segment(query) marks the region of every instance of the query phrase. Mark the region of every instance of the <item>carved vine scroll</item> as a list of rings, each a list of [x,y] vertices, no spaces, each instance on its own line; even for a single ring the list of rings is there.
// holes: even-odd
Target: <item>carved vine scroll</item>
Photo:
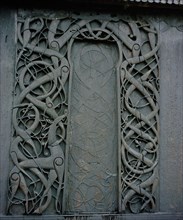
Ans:
[[[156,192],[158,176],[157,170],[158,158],[159,112],[158,99],[159,95],[158,80],[158,34],[154,26],[143,20],[121,19],[101,20],[97,18],[80,19],[68,17],[60,18],[27,17],[19,20],[17,26],[17,55],[14,97],[12,123],[13,121],[13,139],[10,151],[13,166],[10,172],[8,198],[8,214],[31,214],[54,213],[63,214],[63,207],[67,201],[66,193],[69,164],[67,160],[69,152],[67,144],[70,130],[69,126],[71,117],[69,96],[72,89],[71,78],[73,74],[71,54],[73,41],[92,42],[90,47],[96,43],[115,44],[118,49],[118,62],[115,73],[117,81],[116,89],[118,108],[117,114],[118,126],[118,165],[119,192],[118,211],[123,211],[129,213],[149,212],[155,209],[156,203]]]

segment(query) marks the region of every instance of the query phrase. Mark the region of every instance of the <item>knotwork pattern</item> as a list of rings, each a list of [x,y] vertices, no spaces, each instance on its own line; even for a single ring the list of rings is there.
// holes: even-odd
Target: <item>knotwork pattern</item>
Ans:
[[[136,213],[154,211],[156,206],[155,193],[158,181],[157,166],[159,157],[158,156],[159,123],[159,107],[158,103],[159,97],[159,86],[158,82],[159,78],[158,64],[159,62],[157,53],[159,45],[158,44],[158,34],[154,27],[144,22],[137,22],[134,28],[138,29],[137,33],[134,37],[138,38],[137,43],[134,44],[132,50],[132,56],[130,57],[125,56],[125,60],[121,66],[121,158],[122,162],[121,177],[122,207],[122,211]]]
[[[69,170],[65,161],[69,153],[66,149],[66,142],[69,131],[69,95],[72,88],[70,78],[72,71],[72,65],[70,56],[72,44],[76,41],[92,41],[92,43],[109,42],[117,45],[119,58],[116,67],[116,73],[118,81],[116,88],[118,108],[118,127],[120,138],[118,149],[119,155],[118,164],[120,168],[118,172],[119,180],[119,204],[117,209],[129,213],[149,212],[155,209],[156,204],[155,195],[158,177],[157,169],[158,159],[159,120],[158,91],[158,47],[158,34],[155,28],[149,23],[142,20],[123,19],[113,18],[102,21],[99,16],[85,19],[68,17],[58,19],[54,18],[30,17],[19,19],[17,26],[17,53],[13,110],[12,114],[13,136],[10,153],[13,166],[10,172],[8,198],[8,214],[22,214],[63,213],[63,198],[65,188],[64,183],[67,177],[64,170]]]
[[[14,166],[10,173],[9,198],[8,211],[11,213],[24,214],[40,214],[50,206],[54,197],[55,203],[54,208],[57,213],[61,213],[62,207],[63,182],[65,154],[67,119],[68,97],[68,87],[69,65],[67,59],[63,56],[61,51],[59,52],[58,46],[54,39],[56,32],[49,30],[50,22],[41,18],[28,18],[24,21],[18,21],[18,35],[17,56],[15,93],[13,115],[14,138],[11,148],[11,156]]]

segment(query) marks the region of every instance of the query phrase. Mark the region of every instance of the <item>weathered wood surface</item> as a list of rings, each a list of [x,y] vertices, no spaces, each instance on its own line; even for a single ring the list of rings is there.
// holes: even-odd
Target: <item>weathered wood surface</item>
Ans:
[[[89,16],[84,19],[82,15],[76,19],[72,15],[63,17],[50,18],[49,13],[46,20],[41,14],[37,17],[19,17],[17,25],[17,59],[15,81],[15,88],[12,123],[14,132],[10,153],[13,164],[9,177],[9,188],[8,213],[19,214],[43,214],[55,200],[55,206],[48,213],[52,211],[59,214],[86,213],[120,212],[129,213],[155,212],[157,201],[156,193],[158,178],[157,171],[159,159],[159,71],[158,67],[159,61],[157,53],[159,45],[157,29],[145,19],[122,16],[121,18],[108,16],[107,22],[101,19],[102,13],[94,18]],[[73,41],[83,41],[81,49],[72,50]],[[67,193],[73,195],[62,203],[62,194]],[[71,207],[63,210],[62,206],[66,203],[73,203]],[[111,42],[116,42],[115,50],[111,50]],[[117,189],[114,185],[118,185],[118,196],[113,197]],[[93,41],[91,45],[87,47],[89,41]],[[105,47],[100,44],[105,41]],[[71,85],[72,74],[74,79]],[[77,181],[76,185],[70,184]],[[68,163],[64,161],[68,158]],[[119,170],[117,175],[117,166]],[[71,181],[67,180],[71,177]]]
[[[159,195],[160,203],[160,211],[165,212],[167,211],[172,212],[183,212],[183,33],[177,29],[178,25],[177,20],[170,18],[166,20],[167,24],[163,22],[160,23],[160,39],[161,43],[160,52],[160,125],[161,129],[160,134],[160,165],[159,169],[160,179],[160,197]]]
[[[176,28],[176,20],[175,22],[175,27],[170,27],[166,32],[161,23],[160,24],[160,75],[160,123],[161,127],[160,136],[160,162],[159,173],[160,177],[159,194],[159,207],[160,213],[135,215],[125,215],[113,217],[105,216],[106,219],[124,219],[128,220],[139,219],[152,219],[173,220],[171,219],[183,220],[183,57],[183,32],[182,32]],[[15,34],[14,30],[15,26],[14,19],[14,12],[0,9],[0,77],[0,150],[0,219],[4,220],[17,219],[61,219],[77,219],[76,217],[40,216],[12,217],[6,215],[7,188],[9,169],[9,150],[11,139],[11,123],[12,101],[13,82],[14,76],[15,52]],[[89,220],[103,219],[102,216],[91,216],[86,218]],[[164,18],[167,22],[171,21]]]
[[[16,54],[15,47],[15,11],[11,10],[8,10],[4,8],[0,8],[0,214],[6,214],[6,209],[7,193],[9,165],[10,161],[9,156],[9,148],[11,141],[11,122],[12,104],[12,100],[13,82],[14,76],[15,54]]]

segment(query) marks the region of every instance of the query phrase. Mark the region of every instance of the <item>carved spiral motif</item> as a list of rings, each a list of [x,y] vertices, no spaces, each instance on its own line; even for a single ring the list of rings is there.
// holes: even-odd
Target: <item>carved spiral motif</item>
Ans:
[[[50,19],[33,17],[18,21],[17,30],[18,39],[17,46],[17,56],[13,116],[13,125],[14,133],[10,153],[13,164],[9,179],[8,208],[9,213],[21,214],[14,206],[18,206],[26,214],[40,214],[47,210],[47,213],[62,213],[62,200],[64,188],[64,174],[67,128],[67,115],[69,91],[70,58],[68,52],[68,44],[71,40],[116,43],[119,49],[120,64],[118,63],[120,71],[119,94],[120,112],[118,116],[120,125],[121,145],[120,144],[121,160],[117,162],[121,164],[120,179],[121,177],[120,195],[122,207],[118,207],[126,212],[131,212],[135,213],[152,211],[156,206],[155,194],[157,183],[157,178],[159,121],[158,114],[159,110],[158,101],[158,57],[157,52],[159,47],[158,42],[158,34],[155,28],[150,24],[140,20],[136,21],[123,19],[117,21],[106,21],[98,19],[88,20],[66,18],[58,19]]]

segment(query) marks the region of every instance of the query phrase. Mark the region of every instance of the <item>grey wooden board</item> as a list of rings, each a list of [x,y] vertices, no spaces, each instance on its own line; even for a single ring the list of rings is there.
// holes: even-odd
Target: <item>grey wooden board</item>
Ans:
[[[183,32],[178,31],[175,27],[171,27],[166,31],[161,30],[160,35],[161,44],[160,49],[160,125],[161,129],[160,134],[160,167],[159,165],[160,173],[160,211],[180,212],[183,211],[183,142]],[[170,23],[170,19],[166,21]],[[163,24],[159,29],[162,29]]]
[[[116,71],[113,70],[117,62],[117,50],[114,44],[107,48],[107,44],[92,44],[87,42],[79,43],[73,43],[72,58],[74,65],[72,76],[71,101],[70,107],[71,109],[71,139],[71,143],[69,144],[68,187],[68,198],[66,199],[68,206],[66,211],[95,212],[114,212],[117,208],[117,154],[118,145],[117,144],[117,93],[115,88],[117,75]],[[84,195],[80,195],[84,202],[79,205],[78,196],[78,192],[82,192]],[[84,165],[87,170],[87,174],[83,172],[82,168]],[[108,181],[109,171],[114,174]],[[97,195],[101,195],[99,199],[96,199]],[[108,183],[105,186],[104,181]],[[78,102],[78,96],[80,99]],[[111,163],[108,161],[114,161]],[[99,66],[99,61],[101,62]]]
[[[12,102],[13,80],[14,75],[15,47],[15,12],[12,10],[7,10],[3,8],[0,8],[0,176],[1,174],[0,183],[0,213],[5,214],[6,210],[7,192],[8,186],[9,160],[9,150],[11,139],[11,120]]]

